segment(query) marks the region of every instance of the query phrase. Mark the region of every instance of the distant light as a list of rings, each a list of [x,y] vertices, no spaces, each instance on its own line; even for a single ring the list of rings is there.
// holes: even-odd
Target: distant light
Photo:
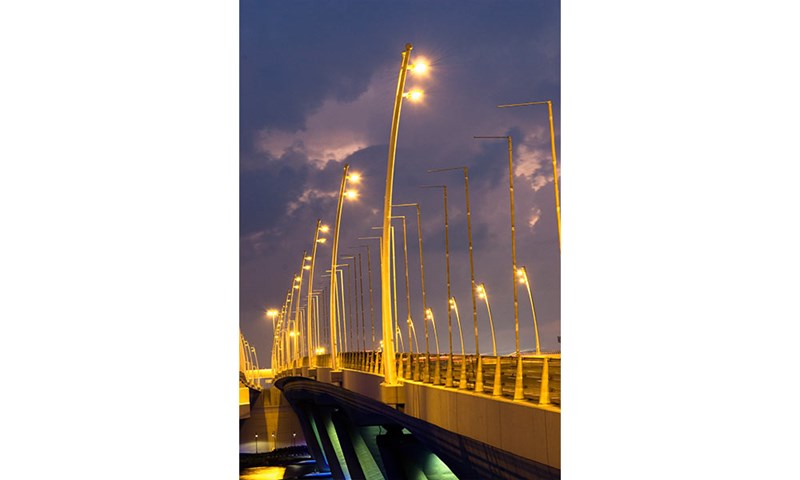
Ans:
[[[361,175],[357,172],[353,172],[348,175],[348,179],[354,183],[358,183],[360,181],[361,177]]]
[[[349,199],[351,200],[355,200],[358,196],[358,192],[354,190],[349,190],[345,192],[345,196]]]
[[[329,226],[325,225],[321,225],[320,227],[320,231],[324,233],[327,233],[329,230]]]
[[[319,238],[318,241],[320,243],[325,243],[327,239],[325,238]]]
[[[301,280],[301,277],[299,276],[295,276],[294,278],[294,282],[295,281],[297,282]]]
[[[269,317],[274,317],[278,315],[278,310],[274,309],[269,309],[268,311],[267,309],[266,315]]]
[[[307,256],[303,258],[306,260],[312,260],[312,257],[311,256]]]

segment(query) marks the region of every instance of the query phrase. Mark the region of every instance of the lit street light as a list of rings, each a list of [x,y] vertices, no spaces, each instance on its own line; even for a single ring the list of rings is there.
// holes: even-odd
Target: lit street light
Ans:
[[[398,81],[394,105],[390,136],[384,204],[381,243],[381,282],[383,339],[384,379],[385,384],[393,386],[398,385],[397,376],[394,364],[394,348],[391,324],[392,312],[390,285],[390,225],[392,213],[392,199],[395,159],[400,116],[403,97],[407,96],[405,89],[406,76],[409,69],[410,54],[413,47],[409,42],[402,53],[402,59],[398,77]],[[421,96],[421,92],[410,94],[410,100],[418,100]],[[418,69],[419,74],[427,71],[427,67]]]
[[[336,266],[338,255],[338,244],[343,202],[345,194],[348,177],[349,164],[344,164],[343,171],[338,200],[336,217],[335,221],[331,257],[331,271],[336,273]],[[335,303],[337,278],[335,273],[332,273],[330,283],[331,300],[330,301],[330,323],[331,327],[330,331],[331,359],[331,371],[338,371],[336,340],[336,307]],[[360,175],[354,174],[350,179],[355,183],[360,180]]]
[[[450,304],[452,308],[455,313],[459,330],[460,339],[462,354],[462,361],[459,384],[459,389],[466,389],[467,385],[466,372],[466,358],[463,337],[463,332],[459,314],[455,297],[450,297]]]
[[[429,320],[432,325],[434,333],[436,350],[436,360],[434,376],[433,383],[437,385],[440,383],[440,353],[439,346],[438,335],[435,322],[435,318],[431,308],[427,308],[426,311],[426,319]]]
[[[308,314],[307,323],[307,352],[309,359],[309,368],[314,368],[316,365],[316,357],[313,350],[312,343],[314,338],[312,334],[313,311],[315,312],[313,300],[313,284],[317,246],[320,241],[320,232],[326,233],[329,229],[326,225],[321,225],[321,219],[317,219],[311,256],[310,261],[308,295],[307,310]]]
[[[538,356],[541,352],[540,347],[538,325],[534,304],[532,297],[531,289],[529,279],[527,273],[526,267],[522,266],[518,271],[518,276],[520,280],[520,283],[525,283],[529,297],[532,313],[534,326],[536,353]]]
[[[509,163],[509,182],[510,204],[511,232],[512,275],[513,303],[514,311],[516,352],[517,363],[515,388],[513,400],[524,400],[523,391],[523,377],[522,358],[520,354],[519,329],[519,320],[518,297],[516,285],[517,280],[515,224],[513,179],[514,175],[513,167],[512,144],[512,136],[476,136],[475,139],[506,139],[507,143]]]
[[[495,370],[492,396],[499,396],[502,394],[501,385],[501,369],[500,360],[497,354],[495,332],[491,311],[488,298],[488,294],[483,283],[482,283],[476,288],[478,288],[477,292],[480,298],[484,299],[488,314],[492,338],[493,355],[495,358]]]

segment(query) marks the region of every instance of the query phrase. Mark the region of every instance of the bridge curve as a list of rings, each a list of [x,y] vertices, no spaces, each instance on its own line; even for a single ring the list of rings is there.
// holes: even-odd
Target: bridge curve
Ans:
[[[331,472],[335,478],[418,478],[553,479],[560,478],[560,470],[441,427],[410,415],[370,397],[336,385],[296,376],[286,376],[275,381],[274,386],[281,390],[300,420],[309,449],[322,469]]]

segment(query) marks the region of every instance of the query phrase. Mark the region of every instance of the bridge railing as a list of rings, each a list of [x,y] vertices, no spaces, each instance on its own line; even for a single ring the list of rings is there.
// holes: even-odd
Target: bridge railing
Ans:
[[[396,353],[395,358],[398,377],[405,381],[411,381],[454,388],[460,390],[476,392],[501,397],[513,398],[516,386],[517,364],[515,356],[480,356],[480,373],[478,369],[478,357],[474,355],[453,355],[451,361],[448,354],[435,355]],[[522,356],[522,389],[524,400],[535,404],[560,406],[560,353],[547,353],[538,355],[528,354]],[[383,375],[382,353],[377,351],[341,352],[337,356],[339,365],[343,368]],[[276,377],[295,375],[302,375],[303,370],[309,368],[309,357],[304,357],[296,360],[278,371]],[[314,356],[314,364],[318,367],[331,367],[330,353]]]

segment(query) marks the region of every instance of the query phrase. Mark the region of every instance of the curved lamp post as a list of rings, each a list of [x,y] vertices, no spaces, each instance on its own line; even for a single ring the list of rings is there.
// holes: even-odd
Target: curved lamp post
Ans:
[[[391,322],[392,316],[392,308],[390,290],[390,225],[392,213],[392,199],[395,157],[401,108],[403,98],[407,97],[412,100],[420,99],[422,92],[418,91],[405,92],[405,85],[407,72],[415,67],[409,64],[412,44],[408,43],[403,50],[394,105],[390,136],[384,203],[382,233],[381,238],[381,297],[383,336],[384,381],[386,385],[395,386],[399,385],[394,364],[394,352],[393,335]]]
[[[495,360],[495,369],[492,396],[499,396],[502,394],[501,383],[501,369],[500,360],[497,354],[495,332],[488,298],[488,294],[483,283],[478,286],[478,290],[477,292],[480,298],[484,299],[488,314],[491,329],[493,353]]]
[[[435,318],[431,308],[426,309],[426,319],[428,319],[432,325],[434,333],[436,348],[436,360],[433,383],[437,385],[440,383],[440,353],[439,346],[438,335],[435,322]]]
[[[307,309],[308,314],[307,323],[307,352],[309,359],[309,368],[314,368],[316,365],[316,356],[312,345],[314,337],[312,334],[312,324],[314,316],[313,314],[316,310],[313,300],[313,285],[317,247],[318,243],[324,243],[325,239],[319,236],[320,232],[325,233],[329,232],[329,227],[321,224],[321,219],[317,219],[314,236],[309,274],[309,279]],[[316,332],[317,328],[313,330]]]
[[[458,326],[462,353],[462,363],[461,367],[459,384],[458,389],[466,389],[467,385],[466,370],[466,358],[463,337],[463,332],[459,314],[455,297],[450,297],[450,303],[451,307],[455,313]]]
[[[475,139],[506,139],[507,143],[509,163],[509,182],[510,204],[511,232],[512,277],[513,300],[515,328],[515,334],[517,366],[515,380],[514,401],[523,400],[523,375],[522,360],[520,352],[519,331],[519,318],[518,297],[516,285],[517,281],[516,247],[513,180],[514,174],[513,169],[512,140],[512,136],[476,136]]]
[[[536,353],[537,355],[541,354],[540,347],[539,334],[537,318],[535,311],[534,302],[532,298],[531,288],[526,268],[527,267],[523,266],[518,270],[518,276],[520,280],[520,283],[525,283],[529,297],[532,312],[534,327],[535,339]]]
[[[336,307],[335,303],[337,278],[335,273],[338,254],[338,244],[343,202],[346,192],[346,188],[348,177],[349,164],[344,164],[343,171],[338,199],[336,216],[332,243],[331,264],[331,271],[330,290],[331,294],[330,309],[330,338],[331,371],[335,371],[340,370],[337,361],[336,338]],[[351,180],[356,184],[360,178],[357,174],[353,174]],[[348,194],[348,198],[356,198],[356,193]]]

